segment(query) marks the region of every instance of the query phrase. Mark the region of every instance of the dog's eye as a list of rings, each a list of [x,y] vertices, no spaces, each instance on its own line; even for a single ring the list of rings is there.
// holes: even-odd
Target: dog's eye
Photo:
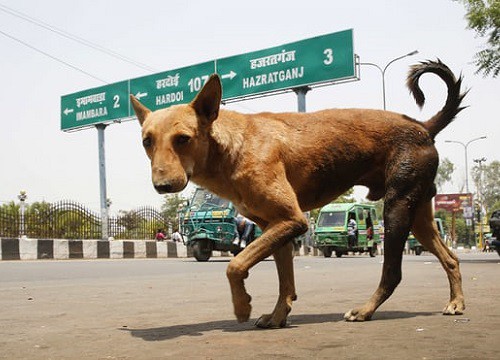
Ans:
[[[186,144],[190,141],[191,137],[187,135],[177,135],[175,139],[175,143],[178,145],[182,145]]]
[[[152,141],[150,137],[147,137],[143,139],[143,146],[146,148],[150,147],[152,145]]]

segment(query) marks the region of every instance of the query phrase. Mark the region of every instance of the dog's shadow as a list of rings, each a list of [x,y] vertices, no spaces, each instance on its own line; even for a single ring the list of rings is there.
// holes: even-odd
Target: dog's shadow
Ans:
[[[228,332],[265,331],[254,326],[252,321],[245,323],[239,323],[235,320],[221,320],[201,323],[167,326],[163,327],[139,329],[121,328],[118,330],[127,331],[134,337],[141,338],[146,341],[160,341],[174,339],[181,336],[201,336],[208,331],[220,330]],[[288,323],[286,328],[292,328],[307,324],[318,324],[330,322],[344,322],[343,314],[338,313],[334,314],[315,314],[293,315],[288,318]],[[439,312],[414,312],[392,311],[385,312],[377,312],[374,316],[374,321],[392,320],[422,316],[434,316]]]

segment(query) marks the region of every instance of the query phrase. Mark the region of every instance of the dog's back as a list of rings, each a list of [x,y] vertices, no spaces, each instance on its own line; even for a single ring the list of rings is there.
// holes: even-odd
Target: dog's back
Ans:
[[[341,194],[354,185],[363,185],[370,188],[370,200],[376,200],[382,197],[385,180],[386,164],[406,150],[415,152],[420,148],[433,148],[433,140],[422,123],[396,113],[376,110],[352,109],[333,109],[304,114],[292,113],[263,113],[247,115],[221,110],[218,121],[214,126],[213,134],[218,139],[231,137],[240,139],[237,148],[232,147],[225,155],[233,152],[234,164],[232,171],[238,172],[240,177],[245,176],[246,170],[254,172],[256,166],[265,168],[269,164],[281,163],[286,168],[287,178],[295,190],[303,209],[308,210],[319,206],[333,197]],[[221,160],[213,159],[211,164]],[[256,165],[248,166],[248,161]]]

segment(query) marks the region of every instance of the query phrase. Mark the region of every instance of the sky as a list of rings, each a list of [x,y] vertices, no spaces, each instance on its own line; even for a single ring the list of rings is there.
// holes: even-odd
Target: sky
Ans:
[[[404,85],[409,66],[420,61],[440,59],[457,74],[463,73],[464,85],[471,90],[465,100],[466,109],[435,140],[441,159],[449,158],[456,166],[452,182],[446,185],[442,192],[459,192],[465,184],[465,153],[463,145],[444,142],[450,140],[466,143],[470,140],[486,135],[487,139],[475,141],[468,146],[469,170],[473,165],[473,159],[486,157],[486,164],[499,159],[500,119],[496,107],[500,99],[500,80],[477,75],[473,60],[474,54],[483,48],[485,40],[468,29],[463,5],[452,0],[320,1],[310,0],[306,2],[285,1],[183,0],[104,1],[30,0],[0,0],[0,105],[0,204],[16,200],[21,189],[27,192],[27,202],[43,201],[75,200],[96,211],[100,208],[97,129],[92,128],[70,133],[60,131],[60,97],[64,95],[103,85],[225,57],[263,49],[348,29],[354,31],[354,50],[362,62],[371,62],[383,67],[391,60],[417,49],[419,53],[392,63],[385,73],[387,109],[425,121],[443,107],[447,89],[435,75],[425,75],[420,81],[428,103],[420,110]],[[160,207],[164,200],[152,188],[149,162],[141,145],[139,124],[135,121],[109,125],[105,131],[105,148],[108,198],[112,201],[111,214],[147,205]],[[307,93],[306,110],[313,111],[329,108],[382,108],[382,75],[375,67],[362,65],[360,71],[360,81],[317,88]],[[225,108],[248,113],[264,111],[297,111],[297,97],[292,91],[283,94],[228,104]],[[133,64],[80,44],[5,12],[6,7],[133,60]],[[355,196],[363,197],[367,191],[357,188]],[[469,175],[469,188],[473,191],[474,185]],[[149,70],[139,67],[136,63],[146,64]]]

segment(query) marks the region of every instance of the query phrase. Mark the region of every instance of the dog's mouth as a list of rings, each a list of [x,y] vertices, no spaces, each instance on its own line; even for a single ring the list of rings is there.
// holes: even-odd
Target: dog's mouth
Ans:
[[[182,191],[187,185],[190,179],[190,175],[188,174],[187,173],[187,178],[185,182],[183,183],[179,182],[173,183],[153,184],[156,191],[160,194],[174,193]]]
[[[173,189],[173,186],[169,184],[165,184],[163,185],[154,185],[155,190],[160,194],[163,194],[175,192],[175,191],[171,190]]]

